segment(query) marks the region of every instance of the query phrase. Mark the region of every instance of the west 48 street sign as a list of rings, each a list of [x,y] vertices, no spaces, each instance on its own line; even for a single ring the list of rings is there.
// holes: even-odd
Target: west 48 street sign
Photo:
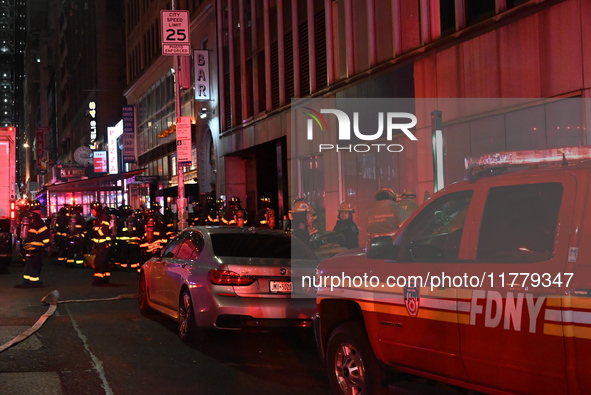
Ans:
[[[186,56],[190,54],[189,23],[189,12],[185,10],[161,10],[161,21],[162,43],[162,54],[168,56],[182,55]]]

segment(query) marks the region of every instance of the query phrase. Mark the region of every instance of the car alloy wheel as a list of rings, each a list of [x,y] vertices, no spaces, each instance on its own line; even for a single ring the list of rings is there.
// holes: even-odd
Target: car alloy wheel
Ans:
[[[180,298],[179,305],[179,310],[178,327],[179,335],[183,341],[187,342],[192,340],[195,336],[195,323],[192,300],[190,295],[189,290],[185,289],[182,293]]]
[[[335,329],[330,336],[327,347],[326,365],[331,389],[334,394],[352,395],[375,394],[384,394],[388,391],[384,386],[387,376],[386,372],[382,368],[373,353],[363,326],[360,322],[346,322]]]
[[[147,314],[153,311],[150,307],[148,303],[148,289],[145,276],[142,272],[139,279],[138,292],[138,303],[139,309],[141,314]]]

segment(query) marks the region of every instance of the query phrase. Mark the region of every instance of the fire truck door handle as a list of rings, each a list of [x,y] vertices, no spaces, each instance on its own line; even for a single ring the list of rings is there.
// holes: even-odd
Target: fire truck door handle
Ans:
[[[572,292],[575,296],[584,297],[591,297],[591,289],[576,289]]]

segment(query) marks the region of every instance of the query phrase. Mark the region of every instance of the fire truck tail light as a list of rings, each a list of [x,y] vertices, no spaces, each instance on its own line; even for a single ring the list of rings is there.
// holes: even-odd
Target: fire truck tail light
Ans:
[[[591,147],[567,147],[538,150],[514,151],[509,151],[486,154],[479,157],[468,157],[464,159],[465,164],[465,168],[469,170],[478,167],[483,167],[487,168],[494,167],[502,167],[506,166],[547,164],[561,162],[565,159],[568,161],[575,161],[591,159]]]

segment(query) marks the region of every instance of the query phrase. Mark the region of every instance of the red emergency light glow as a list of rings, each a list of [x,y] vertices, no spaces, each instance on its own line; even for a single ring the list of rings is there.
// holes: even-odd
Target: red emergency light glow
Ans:
[[[465,164],[465,168],[469,170],[478,167],[490,168],[491,167],[499,167],[523,165],[531,165],[555,163],[559,163],[566,159],[568,161],[578,161],[591,159],[591,147],[567,147],[538,150],[514,151],[509,151],[487,154],[477,157],[468,157],[464,159]]]

